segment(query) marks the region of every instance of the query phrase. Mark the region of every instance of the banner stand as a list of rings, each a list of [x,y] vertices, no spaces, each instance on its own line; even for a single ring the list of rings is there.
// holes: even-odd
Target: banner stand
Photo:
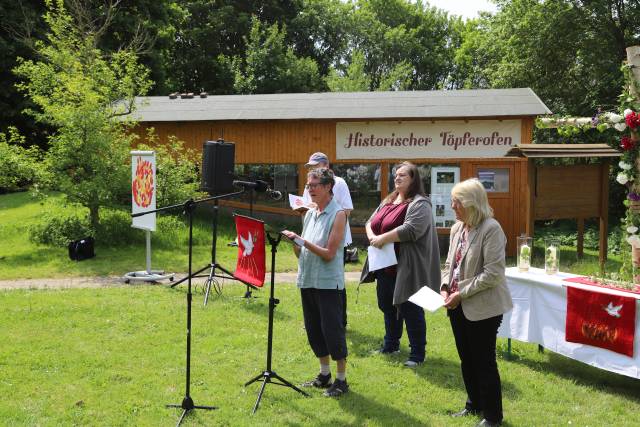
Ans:
[[[271,235],[270,231],[266,231],[265,234],[271,246],[271,265],[270,288],[268,328],[266,366],[265,370],[244,384],[245,388],[255,382],[263,382],[259,390],[257,399],[253,408],[252,414],[255,414],[258,409],[261,400],[266,386],[269,383],[288,387],[306,397],[311,397],[307,393],[282,377],[272,370],[273,329],[274,311],[277,305],[280,301],[275,298],[275,267],[277,247],[283,236],[280,232],[274,232],[275,236]],[[273,230],[273,227],[264,224],[268,230]]]
[[[141,271],[129,272],[124,275],[124,279],[125,283],[136,282],[155,282],[167,279],[174,281],[175,274],[171,273],[165,274],[164,270],[151,270],[151,230],[145,230],[146,240],[146,271]]]
[[[151,231],[155,231],[156,227],[156,217],[155,213],[156,205],[156,159],[154,151],[134,151],[130,152],[131,156],[132,179],[131,177],[132,214],[137,214],[148,213],[147,215],[141,216],[134,216],[132,219],[132,227],[145,230],[146,238],[146,270],[126,273],[123,278],[125,283],[136,282],[157,282],[165,279],[174,280],[174,273],[165,274],[164,270],[151,270]]]

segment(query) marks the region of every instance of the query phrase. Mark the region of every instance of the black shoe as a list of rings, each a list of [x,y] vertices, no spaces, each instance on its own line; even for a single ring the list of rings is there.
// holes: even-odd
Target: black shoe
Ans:
[[[480,412],[479,411],[467,409],[468,408],[465,408],[458,412],[452,413],[451,412],[450,416],[455,417],[476,416],[480,414]]]
[[[318,374],[316,378],[310,381],[308,381],[302,384],[302,387],[310,387],[323,388],[327,388],[331,386],[331,375],[330,373],[326,375]]]
[[[345,379],[344,381],[336,379],[332,385],[322,394],[326,397],[338,397],[348,392],[349,387]]]
[[[406,361],[405,360],[404,365],[405,367],[414,368],[415,368],[424,363],[424,361],[419,361],[412,359],[410,359]]]
[[[501,425],[501,422],[493,422],[483,418],[477,425],[476,423],[476,427],[497,427]]]

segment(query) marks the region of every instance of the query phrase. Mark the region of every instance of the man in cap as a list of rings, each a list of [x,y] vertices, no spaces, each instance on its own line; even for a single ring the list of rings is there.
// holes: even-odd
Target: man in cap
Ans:
[[[344,240],[345,250],[345,261],[346,259],[346,249],[352,242],[352,238],[348,221],[349,214],[353,209],[353,204],[348,186],[344,179],[335,175],[335,184],[333,188],[333,195],[337,203],[345,212],[347,216],[347,221]],[[330,162],[328,156],[321,152],[315,152],[309,157],[309,161],[304,165],[310,169],[323,168],[330,168]],[[342,297],[344,312],[343,324],[346,328],[347,322],[347,308],[346,285],[342,293]],[[303,197],[306,203],[310,203],[311,199],[308,191],[305,187]],[[300,211],[307,211],[304,208]]]

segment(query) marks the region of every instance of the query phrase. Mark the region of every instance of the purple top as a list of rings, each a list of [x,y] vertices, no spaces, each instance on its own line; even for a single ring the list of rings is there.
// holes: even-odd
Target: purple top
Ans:
[[[404,223],[409,202],[407,201],[397,204],[389,203],[381,207],[373,218],[371,219],[370,226],[373,232],[378,235],[391,231],[398,227]],[[385,272],[389,274],[396,274],[397,269],[395,265],[384,269]],[[397,257],[398,255],[398,244],[394,242],[394,247]]]

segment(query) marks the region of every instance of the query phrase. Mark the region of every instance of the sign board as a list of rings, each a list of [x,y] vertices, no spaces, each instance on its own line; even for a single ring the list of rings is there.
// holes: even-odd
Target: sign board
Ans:
[[[521,142],[521,120],[457,120],[453,121],[415,121],[393,122],[386,121],[364,122],[336,122],[336,156],[338,160],[357,159],[405,159],[428,158],[436,159],[463,158],[491,158],[504,157],[511,148]]]
[[[132,214],[156,210],[156,165],[155,152],[151,151],[131,151],[132,181],[131,179]],[[156,227],[156,212],[133,218],[132,227],[151,231],[155,231]]]
[[[451,188],[460,181],[460,168],[455,166],[434,167],[431,168],[431,192],[430,196],[432,204],[432,213],[437,227],[450,227],[456,222],[455,213],[451,207]]]

